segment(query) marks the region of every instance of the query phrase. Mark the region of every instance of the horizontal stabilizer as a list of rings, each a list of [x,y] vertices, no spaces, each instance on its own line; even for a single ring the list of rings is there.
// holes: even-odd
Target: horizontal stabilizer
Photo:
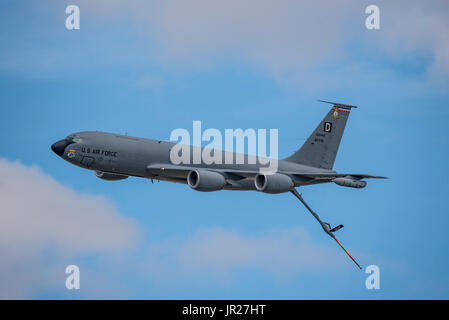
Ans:
[[[351,176],[357,179],[388,179],[388,177],[379,176],[375,176],[366,174],[357,174],[337,173],[298,173],[294,174],[297,175],[318,179],[331,179],[345,177]]]
[[[352,109],[350,108],[359,108],[356,106],[346,104],[342,104],[342,103],[326,101],[322,100],[317,100],[320,102],[331,104],[335,107],[340,107]]]

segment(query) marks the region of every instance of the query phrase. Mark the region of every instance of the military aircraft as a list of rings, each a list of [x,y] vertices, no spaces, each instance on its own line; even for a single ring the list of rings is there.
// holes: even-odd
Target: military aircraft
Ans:
[[[326,234],[333,238],[361,270],[360,266],[333,234],[344,226],[340,224],[333,228],[319,217],[309,206],[295,188],[297,187],[332,182],[342,187],[364,188],[367,182],[362,179],[384,177],[355,173],[338,173],[332,169],[346,124],[351,110],[357,106],[319,100],[333,106],[300,149],[287,158],[277,161],[277,172],[262,172],[260,163],[249,163],[247,154],[243,164],[212,163],[186,164],[173,164],[170,157],[171,151],[175,144],[171,142],[133,137],[125,135],[101,132],[82,132],[71,134],[65,138],[54,143],[51,148],[58,156],[71,163],[86,169],[93,170],[98,178],[111,181],[125,179],[131,176],[187,184],[196,191],[243,190],[253,190],[272,194],[290,192],[298,198],[319,223]],[[233,158],[238,155],[233,153]]]

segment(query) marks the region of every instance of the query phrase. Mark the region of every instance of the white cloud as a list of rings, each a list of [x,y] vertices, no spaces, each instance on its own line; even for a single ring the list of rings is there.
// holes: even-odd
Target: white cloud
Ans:
[[[153,32],[172,55],[178,58],[201,59],[210,54],[221,56],[225,54],[247,58],[259,63],[268,65],[275,70],[296,66],[304,66],[315,63],[323,57],[327,57],[335,53],[335,48],[341,46],[339,32],[344,22],[342,15],[349,9],[334,2],[313,1],[309,3],[291,0],[274,2],[268,0],[248,1],[240,1],[236,0],[222,1],[195,0],[193,1],[168,1],[161,5],[155,6],[148,12],[154,26]],[[318,19],[322,22],[317,24]]]
[[[382,52],[391,57],[398,59],[408,59],[428,55],[430,62],[427,71],[429,77],[436,79],[449,76],[449,21],[447,17],[449,10],[449,2],[437,0],[426,2],[416,1],[398,2],[384,1],[379,4],[385,25],[383,28],[382,36],[376,44],[380,45]]]
[[[135,247],[139,233],[138,226],[133,219],[125,217],[104,197],[81,194],[69,189],[42,172],[36,167],[30,167],[0,158],[0,256],[0,297],[7,298],[26,297],[36,286],[44,290],[63,286],[63,282],[56,285],[55,281],[64,274],[65,266],[60,265],[62,261],[80,254],[113,255]],[[60,268],[59,272],[54,269]]]
[[[150,247],[148,262],[145,266],[146,270],[158,275],[158,280],[164,282],[170,279],[179,279],[180,277],[199,276],[203,279],[213,279],[219,282],[228,282],[233,278],[233,273],[242,270],[252,270],[266,273],[276,279],[291,279],[301,274],[315,273],[348,267],[345,257],[334,247],[314,244],[306,232],[300,228],[294,228],[286,230],[272,230],[263,235],[254,236],[222,228],[204,228],[182,239],[178,238],[168,239],[159,243],[155,243]]]
[[[381,30],[369,30],[365,28],[366,8],[372,2],[355,0],[329,1],[322,0],[312,1],[283,0],[275,2],[267,0],[228,1],[214,0],[194,0],[146,1],[100,0],[94,1],[78,0],[83,17],[89,22],[83,24],[95,38],[80,38],[75,51],[66,49],[72,42],[62,39],[45,50],[33,49],[33,66],[16,61],[26,61],[14,46],[4,46],[9,53],[0,65],[12,68],[16,65],[20,72],[29,72],[38,77],[43,77],[47,74],[58,75],[63,64],[72,64],[74,72],[85,72],[95,68],[132,66],[158,66],[159,70],[178,73],[202,70],[209,71],[236,60],[266,74],[283,86],[305,89],[309,91],[341,91],[351,87],[354,92],[389,89],[393,86],[407,92],[433,88],[436,83],[445,85],[449,77],[449,39],[448,24],[445,13],[449,6],[448,1],[434,0],[431,5],[421,1],[380,1],[376,3],[380,8]],[[157,74],[147,78],[145,70],[132,81],[142,87],[161,88],[161,81]],[[102,34],[104,29],[97,26],[114,26],[121,35],[120,39]],[[55,61],[55,66],[46,65],[42,70],[42,61]]]
[[[0,298],[28,298],[47,292],[64,292],[65,268],[67,264],[77,263],[84,254],[100,258],[99,270],[90,266],[81,266],[83,297],[121,297],[131,293],[125,283],[114,285],[112,279],[139,277],[143,283],[156,283],[162,288],[168,288],[180,281],[185,283],[218,281],[225,285],[231,284],[235,272],[246,269],[269,273],[274,279],[291,279],[302,273],[318,272],[347,266],[345,258],[337,248],[315,245],[303,229],[273,230],[261,235],[255,236],[221,228],[205,228],[184,236],[168,238],[137,246],[141,233],[135,221],[123,216],[105,197],[81,194],[62,185],[36,167],[30,166],[0,158],[0,256]]]
[[[58,297],[119,298],[133,297],[184,298],[204,294],[211,285],[231,289],[246,271],[264,275],[265,282],[283,285],[312,274],[327,277],[337,274],[341,277],[355,268],[338,246],[329,239],[321,244],[315,244],[303,228],[277,229],[266,231],[262,234],[251,234],[219,227],[206,227],[196,231],[172,237],[166,237],[143,244],[137,241],[141,234],[135,220],[125,217],[104,197],[81,194],[62,185],[36,167],[32,167],[0,158],[0,298],[25,298],[45,296]],[[78,264],[86,255],[98,260],[93,264],[81,265],[81,290],[78,295],[65,289],[65,267],[69,264]],[[359,257],[358,251],[354,250],[355,257]],[[364,261],[372,260],[364,256]]]
[[[365,26],[365,8],[369,3],[364,3],[357,0],[335,1],[307,1],[285,0],[275,2],[267,0],[253,0],[243,1],[233,0],[223,1],[195,0],[189,1],[175,0],[148,6],[146,12],[152,27],[151,31],[173,58],[199,61],[212,56],[230,55],[248,60],[264,67],[274,74],[293,72],[324,65],[344,62],[350,64],[352,59],[357,59],[351,51],[355,46],[372,50],[372,42],[382,46],[382,50],[399,58],[405,55],[412,56],[419,50],[432,53],[435,57],[431,67],[443,68],[445,73],[449,75],[449,23],[447,17],[449,2],[441,0],[433,0],[431,4],[420,1],[379,1],[382,28],[377,41],[375,31],[366,31]]]
[[[335,83],[347,80],[357,83],[359,79],[345,79],[346,73],[339,68],[353,69],[380,59],[394,59],[409,62],[426,56],[429,61],[427,67],[427,78],[449,78],[449,23],[447,16],[449,5],[448,1],[432,1],[431,4],[420,1],[379,1],[381,24],[381,31],[369,31],[365,29],[365,8],[369,3],[363,3],[357,0],[337,1],[304,1],[286,0],[274,2],[268,0],[230,1],[215,1],[203,0],[181,1],[174,0],[148,7],[147,14],[151,33],[164,48],[164,58],[189,63],[201,64],[220,61],[222,57],[235,57],[249,62],[266,71],[282,82],[293,82],[308,85],[319,86],[320,82],[329,81],[326,77],[338,75]],[[381,64],[377,66],[381,76],[388,67]],[[361,77],[369,71],[363,67],[360,71]],[[364,51],[364,56],[357,55]]]
[[[30,47],[24,37],[7,38],[5,49],[0,51],[1,61],[0,68],[31,73],[40,77],[50,74],[59,74],[65,65],[71,65],[72,69],[85,72],[101,66],[131,66],[136,63],[144,66],[149,64],[168,67],[172,71],[201,68],[206,70],[220,65],[224,61],[242,61],[262,70],[283,83],[298,83],[312,87],[319,87],[323,81],[328,82],[326,86],[337,85],[341,82],[348,84],[367,83],[366,73],[378,72],[376,82],[395,81],[394,76],[384,74],[391,66],[382,62],[383,58],[408,63],[420,60],[424,55],[426,61],[422,66],[428,79],[446,80],[449,76],[449,23],[447,19],[449,4],[446,0],[434,0],[429,3],[416,0],[408,1],[380,1],[376,3],[380,8],[381,30],[369,31],[365,28],[366,9],[370,1],[348,0],[339,1],[253,0],[242,1],[200,0],[143,1],[101,0],[93,1],[79,0],[82,19],[81,36],[74,45],[67,34],[54,33],[58,40],[47,44],[43,42],[57,27],[58,7],[50,7],[45,12],[37,11],[38,16],[44,16],[55,21],[48,25],[44,35],[32,33],[34,47]],[[113,33],[120,31],[120,38],[103,33],[105,25],[117,28]],[[154,85],[154,78],[150,82],[143,80],[144,85]],[[29,34],[26,29],[17,32]],[[88,33],[96,36],[85,37]]]

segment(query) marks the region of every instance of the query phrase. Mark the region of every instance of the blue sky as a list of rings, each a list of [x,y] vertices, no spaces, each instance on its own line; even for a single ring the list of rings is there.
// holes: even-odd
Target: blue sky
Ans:
[[[446,197],[448,191],[449,45],[448,3],[435,0],[426,5],[417,1],[375,2],[381,9],[381,30],[366,30],[364,8],[372,2],[346,1],[341,3],[284,1],[214,2],[194,1],[168,1],[163,4],[136,1],[129,5],[124,1],[3,1],[0,5],[0,194],[2,205],[0,252],[3,257],[0,266],[0,298],[170,298],[215,299],[230,298],[297,299],[448,298],[449,238],[446,231],[449,221]],[[363,266],[376,264],[381,270],[381,290],[365,289],[366,274],[356,269],[336,244],[323,234],[316,222],[290,194],[270,195],[253,192],[196,193],[187,186],[134,178],[118,182],[101,181],[91,172],[67,164],[50,151],[50,144],[70,133],[85,130],[98,130],[166,140],[174,128],[192,128],[192,121],[201,120],[204,128],[275,128],[279,130],[279,156],[284,158],[299,147],[329,109],[315,100],[321,99],[359,105],[350,115],[334,170],[388,176],[388,181],[370,181],[365,189],[355,190],[331,184],[304,188],[301,193],[326,222],[345,225],[338,238]],[[79,264],[81,271],[81,291],[66,291],[64,269],[69,264]],[[77,3],[81,12],[81,30],[65,30],[65,6]]]

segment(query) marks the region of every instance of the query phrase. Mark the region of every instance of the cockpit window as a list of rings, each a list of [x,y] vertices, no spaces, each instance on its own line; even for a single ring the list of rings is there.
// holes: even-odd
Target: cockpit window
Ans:
[[[83,140],[77,135],[68,135],[66,139],[70,141],[72,142],[70,143],[79,143]]]

